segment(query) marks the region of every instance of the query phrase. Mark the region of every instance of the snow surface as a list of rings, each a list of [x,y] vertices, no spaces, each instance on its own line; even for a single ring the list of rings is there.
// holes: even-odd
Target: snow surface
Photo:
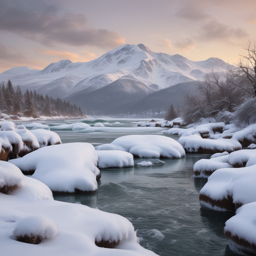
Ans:
[[[41,129],[37,129],[35,130],[31,130],[31,131],[36,137],[40,145],[40,147],[42,147],[50,145],[60,144],[61,142],[61,140],[58,134],[52,131]]]
[[[13,122],[9,121],[1,121],[0,124],[0,131],[14,131],[15,129],[15,124]]]
[[[120,168],[125,167],[129,167],[134,166],[134,164],[133,155],[127,152],[116,150],[97,150],[98,162],[98,167],[101,168],[105,168],[118,167]]]
[[[140,161],[142,162],[138,162],[137,165],[138,166],[144,167],[151,166],[154,164],[150,161]]]
[[[19,168],[18,168],[14,165],[4,161],[0,161],[0,189],[1,189],[6,186],[9,187],[15,186],[20,187],[24,186],[23,185],[23,175],[20,170]]]
[[[44,240],[49,239],[53,239],[57,234],[57,228],[54,222],[45,217],[39,215],[37,216],[29,216],[22,219],[18,221],[13,232],[13,234],[16,238],[20,236],[29,236],[27,237],[35,236],[39,236]]]
[[[18,167],[25,173],[26,171],[35,170],[35,172],[32,177],[46,184],[52,191],[74,193],[76,189],[83,191],[97,191],[97,184],[96,177],[101,173],[97,167],[97,155],[93,146],[87,143],[69,143],[67,144],[56,145],[49,147],[43,147],[21,158],[8,161]]]
[[[73,204],[56,201],[53,200],[51,192],[48,187],[39,181],[28,177],[24,177],[24,186],[14,192],[10,195],[0,194],[1,209],[0,214],[0,229],[1,251],[10,256],[23,255],[32,255],[43,256],[47,255],[64,256],[79,256],[83,255],[112,256],[150,256],[157,255],[152,252],[141,247],[138,243],[136,233],[132,224],[125,218],[116,214],[108,213],[79,204]],[[39,245],[32,245],[16,241],[12,234],[18,232],[35,231],[36,227],[39,227],[41,232],[46,231],[45,226],[45,221],[39,221],[38,217],[34,218],[33,216],[40,216],[45,219],[50,220],[55,224],[58,230],[57,236]],[[100,241],[101,239],[120,242],[116,249],[99,248],[95,244],[95,240]]]
[[[202,189],[201,188],[200,194],[203,194],[215,200],[221,200],[229,195],[233,197],[233,202],[236,203],[247,204],[256,201],[256,185],[255,187],[256,171],[255,166],[249,166],[251,167],[237,168],[225,168],[217,170],[208,178],[208,181]]]
[[[180,137],[178,141],[179,141],[181,145],[185,148],[187,152],[197,152],[199,148],[214,150],[221,152],[227,151],[230,152],[237,150],[242,148],[241,144],[237,141],[233,139],[204,139],[200,136],[196,134],[193,135]]]
[[[110,144],[104,144],[96,147],[97,150],[120,150],[128,152],[134,155],[139,157],[154,158],[166,157],[171,158],[180,158],[184,156],[185,152],[182,146],[176,141],[174,139],[163,136],[157,135],[126,135],[128,136],[123,136],[116,139]]]
[[[252,149],[256,149],[256,144],[252,143],[246,148]]]
[[[232,236],[236,235],[240,238],[242,238],[246,240],[250,243],[252,244],[256,244],[256,223],[255,219],[256,207],[256,203],[251,203],[244,205],[241,207],[236,211],[236,215],[226,221],[224,231],[228,231],[231,232]]]
[[[15,131],[21,136],[23,142],[27,143],[27,144],[34,149],[38,149],[40,146],[36,136],[33,133],[26,129],[26,127],[22,125],[19,125],[17,126]]]
[[[20,152],[23,148],[23,143],[22,138],[17,132],[13,131],[0,131],[0,138],[4,139],[3,140],[3,141],[7,141],[11,144],[14,144],[18,146],[18,151]]]
[[[214,158],[224,156],[229,155],[229,153],[225,151],[221,153],[216,153],[211,156],[211,158]]]
[[[256,150],[251,150],[243,149],[245,150],[240,150],[236,152],[231,153],[228,158],[228,163],[233,166],[237,165],[242,166],[248,162],[250,158],[255,158],[256,156]]]
[[[210,175],[208,175],[204,172],[213,172],[217,170],[217,169],[226,168],[231,168],[233,167],[229,164],[228,163],[228,159],[229,155],[225,155],[217,157],[216,157],[209,159],[201,159],[194,164],[193,171],[196,172],[200,172],[199,176],[198,174],[194,177],[201,177],[206,178]]]
[[[235,132],[232,138],[237,140],[240,141],[244,141],[242,140],[247,139],[253,142],[255,142],[256,128],[256,124],[253,124],[239,131]]]

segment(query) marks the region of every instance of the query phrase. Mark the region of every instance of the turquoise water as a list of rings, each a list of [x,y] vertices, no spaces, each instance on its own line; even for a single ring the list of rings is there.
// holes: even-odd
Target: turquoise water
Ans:
[[[101,170],[102,176],[99,182],[98,194],[94,195],[80,195],[56,196],[55,199],[67,202],[79,203],[105,211],[119,214],[129,219],[133,224],[136,230],[142,246],[153,251],[161,256],[178,255],[237,255],[231,252],[227,244],[227,240],[223,233],[223,229],[225,221],[230,218],[233,214],[202,209],[199,204],[198,197],[198,193],[207,180],[193,178],[193,167],[194,163],[203,157],[209,159],[209,155],[204,155],[188,154],[184,159],[172,160],[164,159],[165,165],[156,165],[152,167],[140,167],[116,169],[117,168]],[[151,131],[139,130],[135,127],[134,130],[127,132],[117,127],[134,127],[135,120],[130,120],[101,119],[96,122],[110,123],[105,125],[111,127],[116,127],[117,130],[109,132],[103,132],[80,133],[69,131],[56,131],[61,137],[63,143],[76,142],[88,142],[97,145],[104,143],[110,143],[116,138],[128,134],[158,134],[162,135],[162,130]],[[48,120],[47,124],[56,125],[56,123],[63,123],[59,121],[53,122]],[[84,122],[91,124],[95,122],[94,118]],[[118,121],[122,125],[112,125]],[[64,123],[72,123],[75,121],[71,120]],[[174,135],[173,139],[178,139]],[[141,161],[141,159],[135,161]]]

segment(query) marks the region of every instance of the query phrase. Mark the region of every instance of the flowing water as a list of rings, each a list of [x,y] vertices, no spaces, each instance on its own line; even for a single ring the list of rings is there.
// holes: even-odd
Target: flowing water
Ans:
[[[176,160],[164,159],[165,165],[155,165],[151,167],[144,167],[101,169],[102,174],[98,189],[98,193],[94,195],[79,195],[57,196],[54,199],[68,202],[79,203],[108,212],[119,214],[129,219],[135,227],[142,246],[153,251],[162,256],[177,255],[237,255],[231,251],[227,245],[227,240],[223,233],[223,228],[226,220],[230,218],[233,214],[222,212],[217,212],[201,208],[198,201],[199,191],[206,182],[206,179],[197,179],[193,178],[193,166],[195,162],[202,158],[210,158],[206,155],[189,154],[184,158]],[[107,122],[106,126],[116,128],[109,131],[86,132],[56,131],[61,137],[63,143],[78,142],[87,142],[97,145],[104,143],[109,143],[118,137],[129,134],[163,134],[161,129],[144,128],[140,129],[134,127],[134,120],[123,120],[107,119],[97,120],[90,119],[82,121],[92,125],[95,121]],[[61,122],[56,122],[48,121],[47,124],[54,125]],[[71,120],[64,123],[78,122]],[[136,159],[135,163],[143,160],[141,159]],[[174,135],[173,139],[178,139]],[[119,122],[122,124],[115,124]]]

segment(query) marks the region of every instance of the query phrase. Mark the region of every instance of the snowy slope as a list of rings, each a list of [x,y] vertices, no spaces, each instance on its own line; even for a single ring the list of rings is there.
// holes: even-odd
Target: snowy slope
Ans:
[[[220,73],[224,73],[230,65],[219,59],[213,58],[203,61],[193,62],[180,55],[170,55],[162,53],[155,53],[142,44],[136,45],[131,45],[127,44],[118,47],[96,59],[85,63],[74,63],[69,60],[63,60],[56,63],[52,63],[42,70],[36,70],[25,67],[21,67],[13,68],[0,74],[0,82],[9,80],[10,78],[14,85],[20,85],[22,90],[28,89],[35,90],[43,94],[48,94],[54,97],[68,98],[82,91],[91,92],[102,88],[116,81],[121,78],[126,78],[145,84],[145,93],[150,90],[150,86],[155,85],[154,90],[163,89],[176,84],[202,79],[205,74],[214,70]]]

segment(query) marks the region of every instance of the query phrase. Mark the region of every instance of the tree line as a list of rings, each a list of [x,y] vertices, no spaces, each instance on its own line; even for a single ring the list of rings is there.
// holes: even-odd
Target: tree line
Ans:
[[[24,93],[22,93],[19,85],[15,90],[12,84],[10,80],[9,80],[6,85],[3,82],[0,86],[0,112],[10,115],[23,116],[31,117],[48,116],[58,116],[62,115],[76,117],[80,116],[84,116],[83,111],[78,107],[60,99],[54,99],[48,96],[49,95],[43,96],[42,94],[38,94],[35,90],[33,91],[28,90]]]
[[[186,104],[182,107],[181,115],[185,123],[189,124],[198,122],[202,118],[213,118],[217,121],[228,123],[233,123],[240,126],[256,123],[256,43],[253,48],[249,43],[246,55],[242,57],[237,66],[228,70],[224,76],[216,72],[212,72],[206,75],[204,80],[197,85],[197,90],[190,92],[185,92],[185,100]],[[172,106],[167,113],[166,118],[174,117],[176,115],[175,110]]]

